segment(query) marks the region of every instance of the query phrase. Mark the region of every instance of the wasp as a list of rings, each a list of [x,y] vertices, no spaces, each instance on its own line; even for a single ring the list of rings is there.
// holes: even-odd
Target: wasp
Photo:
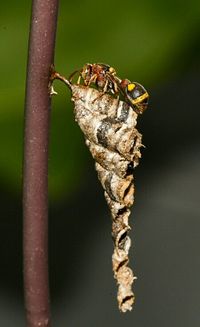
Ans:
[[[89,86],[94,83],[98,90],[102,91],[102,94],[106,93],[110,93],[117,96],[121,95],[124,99],[124,101],[130,105],[137,113],[142,114],[145,109],[147,108],[149,96],[147,92],[144,87],[140,84],[136,82],[132,82],[127,79],[122,80],[118,77],[114,68],[106,64],[102,63],[93,63],[95,64],[86,63],[81,70],[73,72],[68,79],[71,83],[75,74],[79,71],[79,75],[78,79],[77,84],[83,83],[84,85]]]

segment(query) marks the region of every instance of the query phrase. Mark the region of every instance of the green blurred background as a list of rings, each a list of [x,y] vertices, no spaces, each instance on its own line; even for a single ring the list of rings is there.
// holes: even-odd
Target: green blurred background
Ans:
[[[176,0],[160,1],[100,1],[82,1],[60,1],[55,60],[56,70],[67,77],[75,70],[82,67],[85,63],[102,62],[112,65],[117,71],[119,76],[142,83],[151,95],[149,108],[139,120],[139,129],[144,135],[144,143],[147,147],[136,173],[137,204],[134,210],[135,223],[134,234],[134,264],[144,279],[138,280],[137,296],[142,294],[148,303],[139,302],[134,312],[124,318],[116,312],[115,287],[112,278],[110,259],[112,248],[110,237],[110,226],[109,215],[93,167],[93,162],[87,149],[84,144],[84,138],[74,120],[70,93],[62,83],[56,81],[54,86],[59,95],[53,98],[50,137],[49,180],[50,202],[50,255],[51,279],[55,325],[64,326],[71,320],[70,326],[131,326],[133,322],[138,327],[155,326],[186,326],[199,327],[199,297],[193,295],[193,290],[200,290],[200,285],[197,279],[187,291],[194,311],[187,311],[189,303],[183,304],[187,294],[181,292],[187,282],[186,274],[184,281],[179,277],[188,266],[186,261],[193,256],[190,266],[193,272],[200,273],[200,263],[197,255],[198,239],[195,233],[200,227],[199,194],[199,124],[200,42],[200,2],[193,0],[186,2]],[[3,289],[1,301],[2,305],[2,326],[23,326],[21,251],[21,198],[24,96],[31,1],[8,1],[0,4],[0,65],[1,69],[0,90],[0,170],[2,209],[2,224],[1,253],[2,267],[0,276]],[[97,300],[99,307],[95,306],[95,299],[101,292],[101,287],[93,294],[94,285],[99,285],[100,278],[102,285],[109,278],[108,289],[104,289],[104,297]],[[94,270],[90,278],[94,278],[90,292],[87,288],[88,278],[87,263]],[[82,305],[88,301],[88,296],[95,307],[93,319],[88,303],[87,309],[80,309]],[[169,282],[167,273],[176,262],[178,257],[180,261]],[[152,249],[151,255],[159,250],[160,244],[164,244],[163,249],[154,262],[148,250]],[[178,298],[170,293],[165,297],[172,284],[175,288],[179,282],[175,294],[179,294]],[[153,276],[159,272],[152,288],[147,276]],[[93,256],[101,256],[102,266],[98,266],[98,258],[93,263]],[[95,246],[97,253],[91,252],[91,241]],[[183,254],[188,246],[187,260],[185,261]],[[12,321],[9,310],[16,312]],[[67,310],[63,307],[68,294]],[[104,262],[101,253],[105,253],[106,263]],[[104,251],[98,242],[105,244]],[[149,243],[144,243],[144,234]],[[89,232],[82,236],[84,230]],[[70,286],[72,281],[76,286]],[[71,269],[69,274],[69,261]]]
[[[200,8],[199,1],[184,2],[180,1],[171,1],[163,2],[155,1],[147,1],[109,2],[73,1],[66,3],[61,0],[59,14],[56,53],[55,62],[57,70],[66,76],[87,62],[105,62],[115,67],[119,75],[123,78],[139,81],[149,89],[164,83],[178,75],[187,71],[194,63],[195,50],[200,46],[197,40],[199,33],[199,20]],[[21,170],[23,122],[24,91],[26,68],[27,45],[29,28],[30,2],[20,2],[20,6],[11,1],[1,5],[1,38],[1,64],[0,99],[1,103],[0,132],[1,151],[0,164],[0,176],[5,185],[17,192],[21,191]],[[50,194],[52,199],[60,200],[78,184],[85,167],[88,157],[83,145],[79,130],[74,123],[69,91],[57,84],[56,88],[60,95],[53,100],[50,156]],[[73,147],[71,143],[73,138]]]

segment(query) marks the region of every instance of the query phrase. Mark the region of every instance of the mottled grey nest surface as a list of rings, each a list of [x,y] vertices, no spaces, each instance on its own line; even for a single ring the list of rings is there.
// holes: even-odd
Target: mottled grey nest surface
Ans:
[[[114,243],[114,251],[112,256],[113,272],[118,285],[118,293],[117,297],[120,311],[124,312],[131,310],[134,302],[134,295],[132,289],[133,282],[135,278],[132,271],[128,266],[129,260],[128,255],[131,244],[131,241],[128,232],[130,228],[128,221],[130,214],[130,208],[133,204],[134,200],[134,183],[133,170],[138,165],[141,155],[140,150],[142,137],[136,128],[138,114],[125,102],[120,101],[108,94],[103,94],[95,89],[79,85],[72,85],[72,100],[74,103],[75,118],[85,136],[86,143],[95,161],[95,167],[104,190],[104,194],[112,215],[112,235]]]

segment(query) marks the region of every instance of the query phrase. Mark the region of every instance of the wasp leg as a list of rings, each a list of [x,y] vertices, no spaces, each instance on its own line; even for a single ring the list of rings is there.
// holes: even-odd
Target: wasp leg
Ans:
[[[95,101],[100,99],[105,93],[106,92],[103,92],[97,96],[92,102],[94,104]]]
[[[81,80],[81,75],[79,75],[77,82],[78,86],[80,84]]]
[[[75,71],[70,75],[68,79],[71,84],[73,78],[75,74],[79,72],[79,74],[80,74],[80,70],[77,70]],[[80,76],[80,75],[79,75],[79,76]]]
[[[107,92],[108,88],[108,80],[106,80],[106,81],[101,94],[96,97],[98,98],[96,98],[91,102],[93,103],[98,99],[100,98]]]
[[[103,93],[106,93],[107,91],[108,85],[108,81],[107,79],[103,88]]]
[[[115,93],[119,93],[118,86],[116,82],[115,81],[113,82],[114,88]]]
[[[97,96],[92,102],[93,103],[98,99],[100,99],[107,91],[108,85],[108,81],[107,79],[103,88],[102,93]]]
[[[98,74],[94,74],[90,79],[87,85],[90,85],[92,83],[96,83],[97,75]]]
[[[116,98],[118,102],[118,105],[119,107],[120,99],[119,92]]]

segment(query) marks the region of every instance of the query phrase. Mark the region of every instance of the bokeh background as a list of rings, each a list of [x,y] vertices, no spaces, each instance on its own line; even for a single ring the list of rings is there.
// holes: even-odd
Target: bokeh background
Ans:
[[[53,326],[90,327],[132,326],[143,327],[200,327],[200,240],[199,236],[200,224],[200,108],[199,100],[200,84],[200,2],[195,0],[187,1],[172,0],[164,1],[153,0],[133,1],[64,1],[60,0],[55,62],[57,71],[67,76],[87,62],[104,62],[114,66],[120,77],[139,82],[145,86],[151,95],[149,108],[139,119],[138,128],[143,134],[143,142],[146,146],[140,165],[135,172],[136,200],[130,221],[133,227],[131,232],[132,242],[130,260],[138,279],[135,285],[136,303],[132,313],[122,314],[118,312],[116,300],[116,286],[112,276],[111,259],[112,249],[110,216],[94,168],[94,164],[84,143],[84,138],[74,120],[69,91],[59,81],[54,84],[59,95],[53,98],[50,138],[49,179],[50,203],[50,246],[49,261]],[[25,326],[23,303],[22,274],[22,217],[21,198],[24,94],[31,1],[15,1],[11,0],[0,4],[0,109],[0,189],[1,209],[0,232],[0,326]]]

